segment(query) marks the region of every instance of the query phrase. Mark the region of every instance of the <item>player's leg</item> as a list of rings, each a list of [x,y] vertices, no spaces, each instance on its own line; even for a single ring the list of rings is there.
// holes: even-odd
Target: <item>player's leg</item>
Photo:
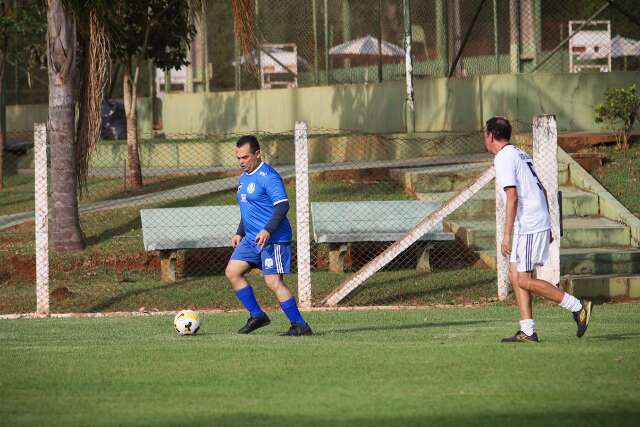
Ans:
[[[260,260],[259,256],[249,243],[243,239],[240,244],[236,247],[229,261],[225,270],[225,274],[234,289],[236,296],[249,313],[250,317],[247,322],[237,333],[247,334],[270,323],[270,319],[261,308],[257,301],[252,287],[245,279],[245,273],[250,270],[252,264],[257,264]]]
[[[548,249],[550,241],[550,231],[544,231],[544,232],[527,235],[528,243],[526,247],[525,266],[518,265],[518,283],[521,288],[558,304],[572,313],[578,328],[576,336],[580,337],[584,334],[588,326],[591,316],[592,302],[585,300],[580,300],[568,293],[561,290],[552,284],[546,281],[534,278],[532,273],[536,266],[542,266],[548,259]]]
[[[517,342],[538,342],[539,340],[537,335],[535,322],[532,317],[532,301],[531,294],[527,291],[521,288],[519,284],[519,275],[517,269],[517,262],[510,262],[509,279],[516,299],[520,314],[519,329],[513,336],[505,338],[501,341],[506,343]],[[514,243],[512,251],[517,248],[517,243]],[[511,258],[517,261],[517,256]],[[517,235],[514,239],[518,239]]]
[[[296,336],[312,335],[312,331],[300,312],[295,299],[290,291],[284,283],[283,276],[290,272],[291,249],[289,244],[271,244],[264,247],[261,254],[262,260],[262,269],[266,285],[276,296],[283,311],[291,323],[291,327],[288,332],[282,335]]]

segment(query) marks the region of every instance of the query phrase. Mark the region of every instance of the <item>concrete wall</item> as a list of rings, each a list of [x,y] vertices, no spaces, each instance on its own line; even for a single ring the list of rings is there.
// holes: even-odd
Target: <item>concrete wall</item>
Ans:
[[[336,129],[383,133],[397,133],[406,131],[404,81],[395,81],[378,84],[361,84],[253,91],[182,94],[168,94],[162,101],[162,118],[164,131],[168,136],[183,137],[211,133],[240,133],[253,131],[274,132],[292,131],[295,120],[305,120],[315,133]],[[416,113],[416,132],[462,132],[481,129],[485,120],[493,115],[504,115],[515,121],[530,123],[534,114],[555,113],[561,130],[584,131],[600,131],[600,127],[593,122],[593,105],[602,101],[605,88],[640,84],[640,72],[613,72],[612,73],[550,74],[546,73],[485,75],[463,79],[429,78],[415,81]],[[7,113],[9,131],[29,131],[35,121],[46,120],[46,106],[40,105],[9,106]],[[148,134],[151,128],[149,99],[140,99],[140,134]]]
[[[25,104],[21,105],[8,105],[6,114],[7,120],[7,132],[14,133],[33,132],[34,123],[47,122],[48,116],[48,104]],[[140,134],[150,134],[152,129],[151,120],[151,103],[150,98],[140,98],[138,101],[138,112],[139,130]]]
[[[163,112],[164,131],[169,135],[187,135],[195,133],[239,133],[259,130],[269,132],[291,131],[295,120],[306,120],[312,129],[346,129],[380,133],[404,132],[405,128],[404,103],[404,82],[388,82],[381,84],[325,86],[307,88],[198,94],[171,94],[164,99]],[[554,74],[506,74],[481,76],[464,79],[448,79],[444,78],[415,80],[416,132],[439,132],[480,130],[485,120],[493,115],[504,115],[515,121],[530,123],[534,114],[555,113],[562,130],[598,131],[602,129],[593,122],[593,105],[602,101],[605,89],[612,86],[628,86],[634,83],[640,84],[640,72],[614,72],[610,73]]]

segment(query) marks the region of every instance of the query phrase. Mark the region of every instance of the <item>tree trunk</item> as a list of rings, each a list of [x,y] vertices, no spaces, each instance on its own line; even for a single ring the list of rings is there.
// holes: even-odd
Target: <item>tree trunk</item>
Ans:
[[[74,79],[77,73],[76,50],[76,23],[71,11],[63,7],[63,0],[48,0],[48,32],[47,37],[48,49],[49,105],[48,139],[51,151],[51,168],[53,211],[53,228],[52,237],[54,249],[66,251],[80,250],[85,247],[84,237],[80,227],[77,192],[77,172],[75,127],[75,110],[76,96]]]
[[[6,63],[4,54],[0,54],[0,191],[4,189],[5,162],[5,158],[4,154],[6,142],[6,107],[4,87],[4,79],[5,63]]]
[[[127,125],[128,164],[129,168],[128,173],[130,183],[134,189],[139,189],[143,187],[142,174],[139,153],[137,129],[137,109],[136,105],[137,95],[137,87],[136,83],[131,76],[131,70],[129,65],[123,66],[123,84],[124,102]]]

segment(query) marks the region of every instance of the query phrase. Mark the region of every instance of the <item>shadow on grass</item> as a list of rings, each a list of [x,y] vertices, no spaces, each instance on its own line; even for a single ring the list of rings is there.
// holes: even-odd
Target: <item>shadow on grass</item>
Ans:
[[[640,332],[636,333],[630,333],[612,334],[593,336],[586,337],[590,340],[613,341],[627,340],[640,339]]]
[[[191,416],[189,424],[193,426],[224,426],[228,427],[263,426],[276,426],[280,427],[293,426],[318,427],[322,426],[343,427],[395,427],[424,426],[495,426],[516,425],[520,427],[539,426],[551,427],[556,426],[632,426],[636,424],[640,410],[633,408],[618,408],[614,410],[586,410],[579,408],[574,408],[567,406],[565,411],[551,411],[507,413],[465,413],[463,407],[460,414],[436,415],[431,414],[406,416],[401,415],[391,416],[378,416],[374,414],[364,417],[333,416],[277,415],[242,413],[204,417]],[[179,419],[173,419],[169,417],[155,425],[162,426],[182,425]]]
[[[102,302],[91,307],[86,311],[91,312],[99,312],[104,311],[109,308],[118,303],[130,297],[139,295],[154,291],[162,290],[174,287],[177,285],[174,283],[168,283],[157,286],[144,288],[142,289],[131,290],[110,298]]]
[[[95,235],[87,237],[87,245],[92,246],[109,240],[127,233],[134,229],[138,229],[142,227],[141,226],[140,218],[141,217],[137,216],[127,222],[112,228],[108,228]]]
[[[334,333],[339,334],[359,332],[405,330],[440,327],[457,326],[466,326],[489,323],[493,321],[487,320],[472,320],[468,321],[458,321],[434,323],[430,322],[411,324],[388,326],[389,325],[359,327],[355,328],[330,330],[316,334],[317,335],[324,335]]]
[[[398,280],[393,285],[397,289],[405,285],[413,290],[399,290],[395,295],[386,295],[378,297],[374,297],[366,304],[379,305],[386,305],[436,295],[448,291],[452,291],[458,294],[462,291],[484,285],[489,280],[475,280],[462,284],[450,285],[452,284],[441,283],[434,287],[429,287],[425,286],[419,289],[415,289],[417,279],[424,283],[426,273],[422,273],[416,272],[415,274]],[[364,297],[369,292],[374,292],[378,288],[385,288],[388,284],[379,282],[370,284],[358,289],[351,295],[347,298],[346,302],[353,302],[360,296]],[[443,278],[437,278],[438,282]]]

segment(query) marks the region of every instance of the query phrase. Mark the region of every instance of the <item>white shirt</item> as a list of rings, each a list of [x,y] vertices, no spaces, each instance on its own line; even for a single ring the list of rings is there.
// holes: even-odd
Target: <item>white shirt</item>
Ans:
[[[494,161],[498,188],[515,187],[518,195],[516,217],[514,225],[514,235],[531,234],[547,230],[551,228],[548,206],[542,187],[533,167],[533,161],[527,153],[512,145],[507,145],[496,154]],[[504,192],[500,192],[503,206],[506,206],[506,196]]]

